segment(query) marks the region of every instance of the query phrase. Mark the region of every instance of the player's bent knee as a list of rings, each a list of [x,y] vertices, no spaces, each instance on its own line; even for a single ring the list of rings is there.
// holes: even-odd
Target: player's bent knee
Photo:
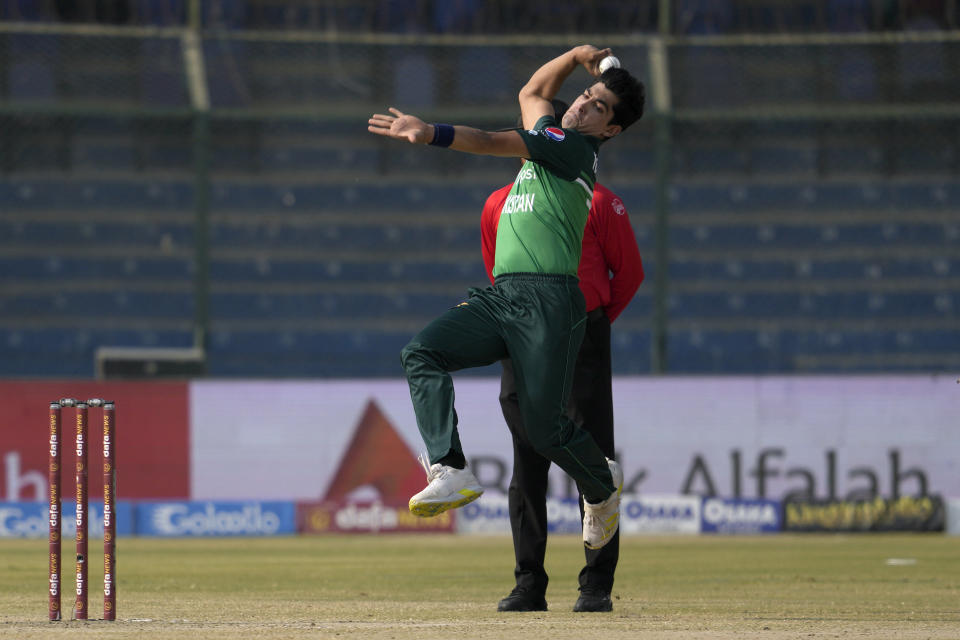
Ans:
[[[422,361],[421,352],[421,344],[411,342],[404,346],[400,353],[401,365],[407,371],[415,362]]]
[[[435,358],[430,350],[420,343],[416,342],[409,342],[401,351],[401,364],[405,371],[410,372],[414,372],[420,370],[437,368],[437,363]]]

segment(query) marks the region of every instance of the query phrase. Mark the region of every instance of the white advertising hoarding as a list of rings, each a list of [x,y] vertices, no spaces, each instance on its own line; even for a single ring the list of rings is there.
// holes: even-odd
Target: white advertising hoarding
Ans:
[[[842,498],[873,493],[886,497],[923,492],[960,497],[960,431],[957,418],[960,390],[952,376],[857,376],[617,378],[614,382],[617,451],[626,475],[625,492],[643,494],[690,494],[780,499],[792,492],[805,492],[819,498]],[[409,449],[401,463],[423,449],[405,380],[340,381],[202,381],[191,384],[191,496],[195,499],[323,499],[337,475],[375,473],[362,467],[393,464],[393,458],[364,453],[377,439],[365,440],[355,434],[372,402],[382,419]],[[512,457],[511,440],[498,406],[498,379],[456,379],[457,408],[464,451],[489,492],[502,492],[508,484]],[[572,489],[562,472],[552,471],[551,496],[567,497]],[[357,496],[376,499],[377,489],[359,487]]]

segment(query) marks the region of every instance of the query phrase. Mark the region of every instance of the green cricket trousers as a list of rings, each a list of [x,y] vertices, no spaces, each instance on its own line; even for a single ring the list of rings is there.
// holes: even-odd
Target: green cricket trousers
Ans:
[[[509,357],[514,367],[519,405],[531,444],[536,451],[556,464],[572,477],[587,501],[596,503],[607,499],[614,490],[606,458],[589,433],[578,427],[565,413],[572,384],[574,367],[585,328],[585,302],[575,277],[564,275],[515,273],[498,276],[492,287],[471,290],[469,299],[432,321],[402,350],[401,359],[407,378],[420,432],[426,445],[430,462],[434,463],[451,453],[462,454],[454,405],[454,390],[450,372],[490,364]]]

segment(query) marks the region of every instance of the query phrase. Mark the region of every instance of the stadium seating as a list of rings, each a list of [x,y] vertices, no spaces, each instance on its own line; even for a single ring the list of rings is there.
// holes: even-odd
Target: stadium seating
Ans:
[[[6,67],[7,76],[5,82],[9,98],[13,102],[36,103],[49,103],[56,99],[56,73],[50,59],[58,54],[59,42],[57,36],[49,35],[38,37],[13,34],[8,37],[7,55],[10,57]]]
[[[482,113],[508,98],[516,71],[504,50],[466,46],[437,66],[431,48],[398,46],[356,56],[354,50],[226,37],[219,32],[203,41],[211,104],[208,190],[197,188],[195,141],[179,37],[116,38],[113,47],[85,47],[48,34],[24,41],[8,36],[1,97],[7,110],[0,137],[0,375],[89,376],[96,346],[190,346],[195,316],[207,313],[210,374],[218,376],[398,376],[400,348],[429,320],[488,282],[480,257],[479,216],[486,196],[516,175],[517,161],[388,144],[364,133],[361,120],[348,111],[373,97],[440,111],[448,100]],[[944,354],[960,358],[960,332],[954,331],[960,303],[960,182],[956,120],[946,117],[900,123],[778,117],[765,120],[690,118],[684,110],[742,106],[754,97],[730,79],[746,67],[762,99],[785,64],[797,73],[776,98],[803,104],[816,77],[841,105],[871,100],[884,91],[921,98],[947,76],[944,48],[911,45],[888,52],[897,70],[881,77],[880,58],[860,49],[845,51],[816,68],[802,48],[772,64],[759,49],[748,54],[750,64],[715,47],[691,47],[673,52],[671,73],[677,110],[668,173],[667,369],[679,373],[725,373],[914,370],[943,367]],[[648,280],[613,329],[615,372],[638,374],[650,371],[655,265],[656,131],[650,117],[621,139],[602,148],[598,177],[625,201],[644,257]],[[782,2],[735,3],[723,1],[677,3],[677,29],[683,33],[727,33],[747,12],[761,26],[779,21]],[[240,29],[251,19],[283,22],[306,7],[257,6],[234,0],[204,15],[205,24]],[[136,10],[154,24],[175,24],[185,4],[138,0]],[[33,109],[66,97],[93,107],[67,117]],[[198,257],[208,260],[208,309],[197,307]],[[208,205],[207,252],[197,251],[196,208]],[[839,9],[831,12],[832,28],[845,32],[862,23]],[[388,69],[380,87],[366,84],[372,64]],[[106,100],[126,106],[114,116],[97,111]],[[301,110],[268,117],[259,108]],[[312,114],[319,104],[335,115],[323,119]],[[581,4],[563,3],[567,19]],[[48,61],[63,58],[63,73]],[[864,2],[846,2],[855,13]]]
[[[945,329],[960,306],[960,294],[949,284],[959,268],[960,225],[950,213],[960,197],[958,182],[903,180],[885,182],[795,180],[674,184],[668,317],[679,328],[671,330],[668,352],[672,369],[693,372],[785,371],[837,367],[816,358],[847,353],[930,353],[957,348],[955,333]],[[469,287],[487,285],[479,255],[478,213],[486,185],[433,186],[405,184],[284,186],[249,180],[215,182],[212,191],[210,270],[211,370],[219,375],[337,375],[396,375],[396,351],[431,317],[462,300]],[[192,185],[187,181],[46,179],[4,182],[0,202],[22,214],[0,220],[0,266],[6,288],[0,299],[6,367],[47,367],[50,374],[72,375],[91,365],[95,344],[184,346],[194,314]],[[618,372],[642,372],[649,364],[650,279],[615,329]],[[631,210],[652,279],[651,185],[613,184]],[[73,319],[92,327],[100,317],[117,326],[113,331],[68,328]],[[850,327],[819,331],[794,328],[803,319],[825,326]],[[883,215],[887,206],[914,211],[914,219]],[[133,329],[153,323],[178,323],[182,330]],[[41,344],[44,355],[28,366],[26,354]],[[61,326],[38,332],[28,328],[37,323]],[[344,363],[344,350],[364,355]],[[867,319],[888,328],[869,329]],[[406,331],[389,328],[394,318]],[[263,357],[274,347],[280,357]],[[24,326],[8,327],[18,317]]]

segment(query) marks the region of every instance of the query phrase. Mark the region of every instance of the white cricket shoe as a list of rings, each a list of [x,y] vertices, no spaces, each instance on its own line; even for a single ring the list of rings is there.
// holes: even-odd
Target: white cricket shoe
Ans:
[[[616,461],[607,458],[615,489],[607,499],[597,504],[592,504],[584,500],[583,538],[585,546],[590,549],[599,549],[605,546],[617,532],[619,525],[619,508],[624,479],[622,470]]]
[[[468,468],[458,469],[437,463],[429,466],[427,456],[420,455],[420,461],[427,472],[428,486],[409,500],[409,509],[412,514],[422,517],[432,517],[450,509],[456,508],[472,502],[482,495],[483,490],[478,481]]]

